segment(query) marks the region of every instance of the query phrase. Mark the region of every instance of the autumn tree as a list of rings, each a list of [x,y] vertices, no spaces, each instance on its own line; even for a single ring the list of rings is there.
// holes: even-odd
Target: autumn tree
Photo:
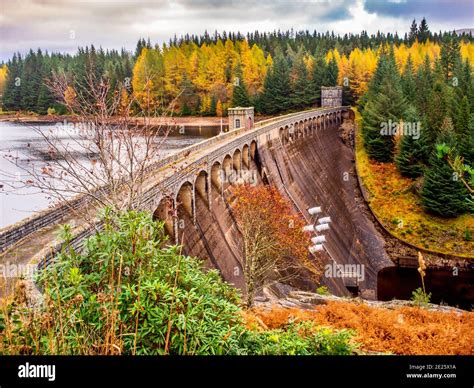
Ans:
[[[0,67],[0,98],[2,98],[5,90],[5,87],[7,76],[8,67],[5,63],[4,65]],[[1,100],[0,103],[2,102]]]
[[[377,59],[375,53],[370,49],[362,51],[357,48],[350,53],[348,61],[348,68],[347,77],[349,82],[349,86],[353,97],[357,100],[367,91],[369,82],[377,66]]]
[[[182,91],[183,81],[186,76],[186,57],[182,51],[178,48],[173,46],[165,49],[163,52],[163,81],[165,101],[168,102],[178,97]]]
[[[233,207],[243,242],[244,272],[246,287],[246,306],[252,306],[255,297],[262,288],[277,282],[285,282],[296,276],[303,266],[311,270],[314,276],[315,281],[319,281],[321,271],[317,264],[308,260],[309,237],[302,231],[304,220],[293,213],[290,205],[275,188],[264,186],[241,185],[234,190],[235,202]]]
[[[133,77],[132,82],[134,95],[141,108],[150,114],[156,112],[159,107],[163,105],[163,99],[165,92],[164,84],[163,80],[164,72],[163,55],[156,49],[149,49],[145,47],[142,50],[133,69]]]
[[[221,117],[222,117],[224,112],[223,113],[223,109],[222,102],[219,100],[218,99],[216,106],[216,116]]]

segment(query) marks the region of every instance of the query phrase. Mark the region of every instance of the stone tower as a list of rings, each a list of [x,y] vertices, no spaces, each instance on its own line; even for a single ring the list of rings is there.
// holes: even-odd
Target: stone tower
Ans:
[[[254,107],[237,107],[228,109],[229,131],[241,128],[250,129],[253,127],[254,121]]]
[[[342,87],[340,86],[336,86],[326,87],[322,86],[321,89],[321,107],[337,107],[342,106]]]

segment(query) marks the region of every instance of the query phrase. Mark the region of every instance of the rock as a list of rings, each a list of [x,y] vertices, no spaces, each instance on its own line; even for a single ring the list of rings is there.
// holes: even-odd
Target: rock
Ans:
[[[258,307],[269,308],[276,306],[280,306],[286,308],[292,308],[311,309],[318,305],[322,305],[331,302],[346,302],[357,304],[365,304],[369,306],[377,308],[393,309],[406,306],[411,307],[418,306],[415,302],[408,300],[374,301],[361,298],[339,297],[332,295],[322,295],[310,292],[297,290],[293,290],[285,297],[274,299],[270,299],[265,303],[261,302],[257,304]],[[450,312],[462,313],[464,310],[449,306],[443,306],[429,303],[421,307],[431,311]]]

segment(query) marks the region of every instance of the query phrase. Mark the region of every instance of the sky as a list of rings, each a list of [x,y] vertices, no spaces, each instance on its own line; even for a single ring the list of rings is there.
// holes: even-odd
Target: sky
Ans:
[[[281,29],[332,31],[339,34],[358,33],[363,30],[373,33],[378,31],[405,34],[414,18],[419,22],[423,17],[427,18],[429,26],[432,31],[474,28],[474,0],[258,0],[157,0],[153,1],[129,0],[0,0],[0,61],[8,60],[15,52],[26,53],[30,48],[73,53],[81,46],[93,44],[97,47],[134,50],[137,40],[141,37],[150,38],[153,44],[166,42],[175,35],[201,34],[206,30],[210,33],[222,30],[246,33],[250,31],[271,31]]]

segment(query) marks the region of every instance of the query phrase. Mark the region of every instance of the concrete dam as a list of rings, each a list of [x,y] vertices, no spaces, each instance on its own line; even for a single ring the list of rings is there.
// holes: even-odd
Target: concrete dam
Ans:
[[[368,299],[410,299],[412,291],[420,286],[416,258],[418,249],[394,238],[379,224],[364,200],[364,191],[359,182],[355,167],[354,152],[351,145],[351,135],[355,127],[353,113],[350,108],[337,105],[304,111],[254,122],[253,108],[229,108],[229,130],[179,151],[148,165],[137,202],[137,209],[152,213],[156,219],[163,220],[171,241],[182,245],[185,253],[203,260],[207,268],[217,268],[224,279],[245,292],[245,280],[243,276],[243,241],[232,209],[235,198],[233,192],[236,185],[249,180],[256,185],[270,185],[278,190],[293,208],[294,213],[299,213],[310,225],[317,221],[307,210],[314,207],[321,207],[321,216],[331,218],[330,228],[324,232],[325,241],[322,250],[309,258],[325,268],[339,266],[356,268],[362,272],[358,278],[323,273],[321,281],[335,295],[358,295]],[[86,195],[77,197],[8,227],[0,232],[0,262],[37,265],[40,270],[50,263],[62,246],[55,236],[60,224],[74,224],[71,246],[80,250],[84,240],[101,227],[99,218],[91,225],[80,220],[81,215],[95,209]],[[425,281],[435,303],[445,302],[469,307],[474,301],[474,278],[471,262],[455,257],[442,258],[438,267],[428,268]],[[288,285],[301,290],[314,291],[320,284],[304,271],[298,278],[274,290],[283,295]],[[450,272],[453,264],[459,266],[459,276],[454,279]],[[106,194],[107,188],[99,188]]]
[[[306,209],[316,206],[320,206],[324,215],[332,218],[330,230],[326,232],[325,252],[321,252],[321,257],[325,264],[359,264],[364,270],[364,278],[358,285],[360,294],[371,299],[376,297],[378,270],[393,264],[384,249],[384,241],[363,211],[355,176],[352,149],[341,140],[339,125],[323,126],[313,131],[293,131],[289,129],[282,133],[279,139],[268,142],[257,148],[254,157],[249,160],[248,167],[243,162],[242,175],[253,175],[258,185],[269,184],[275,187],[292,205],[295,211],[301,213],[310,222]],[[208,206],[208,199],[200,195],[196,195],[196,225],[184,228],[180,238],[187,254],[204,259],[208,268],[217,268],[225,280],[243,289],[245,284],[242,273],[242,240],[232,210],[232,184],[224,184],[222,194],[219,185],[212,184],[210,199],[212,206]],[[323,276],[323,282],[334,295],[350,295],[349,291],[341,278]],[[318,286],[309,281],[300,281],[297,287],[313,291]],[[190,216],[183,210],[177,217],[184,218],[187,225],[191,224]]]

